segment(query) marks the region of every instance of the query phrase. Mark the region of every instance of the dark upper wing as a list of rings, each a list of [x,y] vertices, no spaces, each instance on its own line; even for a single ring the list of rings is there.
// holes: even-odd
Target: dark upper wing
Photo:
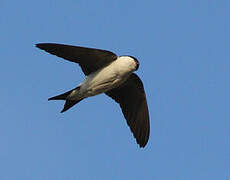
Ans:
[[[125,118],[137,142],[140,146],[140,147],[144,147],[147,143],[149,138],[150,127],[149,122],[149,115],[147,103],[143,85],[141,79],[134,73],[130,75],[129,79],[125,82],[123,86],[113,89],[105,93],[113,99],[118,103],[119,103]]]
[[[65,45],[61,44],[49,43],[40,43],[35,45],[37,47],[59,57],[63,58],[72,62],[78,63],[82,69],[82,70],[86,76],[87,75],[101,68],[115,60],[116,60],[117,56],[113,53],[109,51],[96,49],[92,48],[88,48],[76,46]]]

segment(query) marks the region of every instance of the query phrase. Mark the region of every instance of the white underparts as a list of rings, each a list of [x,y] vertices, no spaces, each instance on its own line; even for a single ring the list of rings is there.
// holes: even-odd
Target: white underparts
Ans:
[[[81,84],[79,89],[75,91],[72,92],[68,98],[68,99],[75,100],[92,96],[102,93],[103,93],[116,87],[117,87],[125,81],[126,81],[130,74],[134,71],[136,67],[136,63],[135,62],[131,57],[127,56],[122,56],[107,66],[97,71],[92,73],[88,76],[86,78]]]

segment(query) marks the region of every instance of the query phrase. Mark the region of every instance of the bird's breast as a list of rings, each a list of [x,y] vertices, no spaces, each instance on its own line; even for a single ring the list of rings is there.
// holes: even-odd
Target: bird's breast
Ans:
[[[132,72],[133,71],[131,71],[123,66],[120,66],[115,60],[114,62],[107,66],[91,74],[85,79],[81,85],[80,92],[82,95],[83,96],[87,97],[96,95],[107,91],[119,86],[121,84],[127,79]]]

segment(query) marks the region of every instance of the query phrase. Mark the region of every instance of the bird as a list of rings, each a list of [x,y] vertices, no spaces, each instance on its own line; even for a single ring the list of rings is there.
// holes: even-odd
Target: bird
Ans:
[[[64,100],[65,102],[64,107],[61,112],[62,113],[66,111],[84,99],[93,96],[104,93],[119,104],[125,119],[136,141],[140,148],[144,148],[149,140],[150,128],[149,112],[144,87],[142,81],[134,71],[138,70],[139,66],[139,62],[135,57],[126,55],[122,56],[118,56],[114,53],[110,51],[100,49],[53,43],[39,43],[34,46],[40,49],[64,59],[78,64],[81,68],[86,77],[78,86],[62,94],[50,98],[47,100]]]

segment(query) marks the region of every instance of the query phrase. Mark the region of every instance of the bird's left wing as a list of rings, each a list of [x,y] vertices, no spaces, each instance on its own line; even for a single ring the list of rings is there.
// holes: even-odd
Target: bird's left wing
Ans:
[[[78,63],[82,69],[82,70],[86,76],[93,72],[105,66],[113,61],[117,58],[116,54],[113,53],[109,51],[91,48],[82,47],[78,46],[74,46],[61,44],[51,43],[40,43],[35,46],[47,52],[72,62]]]
[[[143,84],[139,77],[135,74],[133,73],[124,84],[119,87],[106,92],[106,95],[110,96],[113,99],[118,103],[119,103],[125,118],[136,140],[140,147],[144,147],[147,143],[149,138],[150,127],[149,122],[149,115],[147,103],[144,89]]]

